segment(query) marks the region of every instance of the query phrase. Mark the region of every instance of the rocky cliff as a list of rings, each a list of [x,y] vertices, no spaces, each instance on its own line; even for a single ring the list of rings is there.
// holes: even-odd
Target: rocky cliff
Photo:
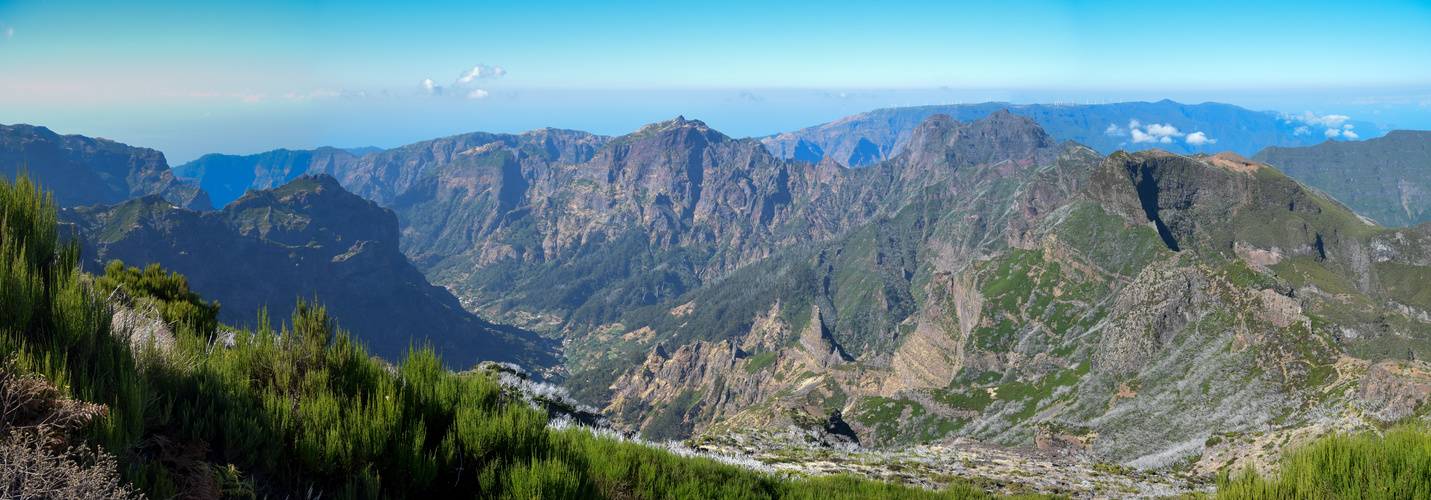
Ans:
[[[178,206],[201,210],[213,210],[207,193],[196,186],[184,183],[172,173],[162,153],[153,149],[133,147],[104,139],[72,135],[59,135],[44,127],[18,124],[0,126],[0,174],[12,179],[22,170],[40,185],[53,192],[59,206],[83,206],[118,203],[139,196],[158,195]]]

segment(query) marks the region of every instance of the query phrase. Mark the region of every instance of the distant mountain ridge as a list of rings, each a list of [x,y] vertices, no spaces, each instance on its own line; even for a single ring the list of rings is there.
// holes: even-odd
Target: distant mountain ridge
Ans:
[[[399,251],[397,218],[392,212],[345,191],[333,177],[322,174],[314,176],[303,175],[275,188],[252,191],[218,211],[199,212],[175,207],[154,194],[113,205],[65,209],[60,218],[77,225],[83,237],[86,266],[100,272],[107,261],[118,259],[137,266],[156,263],[187,276],[192,289],[221,304],[220,321],[237,325],[252,324],[260,307],[268,307],[278,322],[297,297],[315,300],[376,354],[391,360],[401,359],[408,348],[430,342],[455,368],[465,369],[481,361],[509,361],[539,370],[557,363],[551,342],[519,329],[491,324],[469,314],[448,291],[430,284]]]
[[[328,173],[338,168],[337,165],[356,162],[358,157],[343,149],[325,147],[314,150],[296,150],[280,149],[252,155],[242,156],[215,154],[205,155],[193,161],[174,167],[175,174],[196,180],[217,203],[226,204],[239,198],[249,189],[266,189],[277,187],[293,180],[306,173]]]
[[[1371,218],[1386,227],[1405,227],[1431,221],[1431,131],[1393,130],[1382,137],[1359,141],[1340,141],[1328,140],[1317,145],[1295,148],[1271,146],[1257,153],[1253,159],[1273,165],[1285,173],[1326,192],[1349,206],[1358,213]]]
[[[387,150],[322,148],[314,150],[276,150],[248,156],[210,154],[174,168],[179,175],[196,179],[199,185],[210,191],[218,203],[226,203],[240,196],[248,189],[261,189],[274,187],[304,174],[324,173],[336,177],[353,193],[387,206],[412,183],[430,169],[445,165],[481,146],[500,142],[507,147],[520,148],[555,161],[574,161],[587,158],[610,138],[583,132],[548,128],[516,134],[467,133],[412,144]]]
[[[59,135],[44,127],[19,124],[0,126],[0,174],[12,179],[22,169],[42,186],[54,192],[59,206],[82,206],[117,203],[131,198],[153,194],[160,195],[176,205],[201,210],[213,210],[208,194],[197,186],[188,184],[174,175],[161,152],[151,149],[134,147],[108,140],[77,135]]]
[[[1268,146],[1310,146],[1323,140],[1328,126],[1309,123],[1302,118],[1271,112],[1260,112],[1222,103],[1184,104],[1164,100],[1152,103],[1142,102],[1089,105],[1063,104],[1037,104],[1019,105],[995,102],[972,104],[883,108],[846,117],[837,121],[762,138],[762,142],[777,156],[815,162],[826,156],[851,167],[869,166],[897,155],[904,147],[914,127],[933,114],[947,114],[960,122],[981,118],[998,109],[1034,118],[1049,134],[1059,140],[1073,140],[1106,154],[1119,149],[1131,151],[1156,148],[1180,154],[1212,153],[1229,150],[1248,157]],[[1361,121],[1333,121],[1339,136],[1348,124],[1363,139],[1383,134],[1374,124]]]

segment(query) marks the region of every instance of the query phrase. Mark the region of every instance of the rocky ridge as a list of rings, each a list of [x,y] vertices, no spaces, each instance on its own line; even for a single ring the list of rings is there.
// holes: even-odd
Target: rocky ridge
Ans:
[[[158,195],[178,206],[199,210],[213,210],[207,192],[176,177],[167,164],[163,153],[152,149],[134,147],[108,140],[77,135],[59,135],[44,127],[18,124],[0,126],[0,174],[13,179],[21,170],[46,189],[53,192],[58,205],[71,207],[118,203],[133,198],[146,195]]]

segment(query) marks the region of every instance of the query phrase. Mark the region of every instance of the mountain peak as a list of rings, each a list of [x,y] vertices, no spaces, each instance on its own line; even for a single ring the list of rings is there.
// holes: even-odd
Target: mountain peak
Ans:
[[[674,119],[649,124],[634,132],[614,139],[607,144],[612,145],[624,145],[656,137],[668,133],[680,131],[689,131],[705,137],[707,141],[714,143],[723,142],[730,140],[728,136],[710,128],[702,121],[685,119],[682,114]]]

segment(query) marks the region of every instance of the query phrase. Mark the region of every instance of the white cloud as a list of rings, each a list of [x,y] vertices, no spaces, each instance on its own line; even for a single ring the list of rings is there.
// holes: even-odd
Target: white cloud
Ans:
[[[1349,130],[1353,129],[1355,127],[1351,124],[1347,124],[1343,126],[1344,129]]]
[[[1306,111],[1299,115],[1283,115],[1284,119],[1300,121],[1310,125],[1324,126],[1330,128],[1335,128],[1340,127],[1351,118],[1343,115],[1319,115],[1310,111]]]
[[[499,77],[507,73],[504,68],[497,66],[496,67],[479,64],[464,72],[460,75],[454,86],[457,86],[470,83],[475,80],[479,80]]]
[[[1350,130],[1344,130],[1341,135],[1347,139],[1354,140],[1359,138],[1359,135],[1354,132]]]
[[[443,88],[430,78],[426,78],[420,82],[419,85],[428,95],[442,95]]]
[[[1325,136],[1329,138],[1338,136],[1341,134],[1341,130],[1333,128],[1330,128],[1325,131]]]
[[[475,89],[468,93],[467,96],[470,99],[482,99],[487,97],[490,95],[489,92],[479,89]]]
[[[1171,125],[1153,124],[1146,127],[1148,133],[1152,135],[1165,138],[1170,137],[1180,137],[1184,135]]]
[[[1145,126],[1138,120],[1132,119],[1126,132],[1115,125],[1110,125],[1105,131],[1105,135],[1116,136],[1131,135],[1133,143],[1156,143],[1169,144],[1173,142],[1173,138],[1187,135],[1170,124],[1150,124]]]
[[[1189,145],[1198,146],[1206,144],[1215,144],[1218,140],[1207,138],[1203,132],[1195,132],[1188,135],[1185,140]]]
[[[12,38],[14,34],[14,29],[11,27],[7,27],[5,30],[5,36],[8,38]]]
[[[1306,126],[1300,126],[1293,131],[1294,135],[1306,135],[1310,134],[1310,129]]]

